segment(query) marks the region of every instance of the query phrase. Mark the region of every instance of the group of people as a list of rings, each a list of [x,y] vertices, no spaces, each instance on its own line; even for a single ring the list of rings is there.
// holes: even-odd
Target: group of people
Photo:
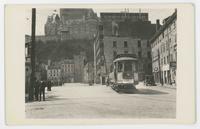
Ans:
[[[45,100],[45,89],[47,86],[47,91],[51,91],[52,82],[49,80],[40,80],[42,81],[36,80],[34,89],[35,99],[37,101],[41,101],[43,99],[44,102]]]

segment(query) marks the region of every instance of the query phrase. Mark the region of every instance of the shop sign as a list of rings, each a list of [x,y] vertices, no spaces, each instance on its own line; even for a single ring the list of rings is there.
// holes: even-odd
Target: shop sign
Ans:
[[[176,62],[170,62],[170,67],[172,68],[176,68]]]
[[[155,67],[154,70],[154,72],[158,72],[159,68],[158,70],[158,67]]]

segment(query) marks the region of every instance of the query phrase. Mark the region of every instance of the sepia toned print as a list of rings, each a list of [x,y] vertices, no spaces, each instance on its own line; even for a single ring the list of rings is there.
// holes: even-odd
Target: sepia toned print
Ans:
[[[25,110],[27,118],[171,118],[176,119],[176,81],[177,59],[177,9],[163,9],[158,10],[148,9],[132,9],[126,8],[122,10],[96,11],[92,8],[75,8],[41,9],[33,8],[27,12],[27,32],[25,36]],[[159,15],[155,14],[159,11]]]

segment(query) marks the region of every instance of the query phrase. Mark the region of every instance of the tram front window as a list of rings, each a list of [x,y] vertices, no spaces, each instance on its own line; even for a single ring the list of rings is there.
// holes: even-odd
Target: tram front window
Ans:
[[[132,62],[125,62],[124,65],[124,72],[131,72],[132,70]]]
[[[118,72],[122,72],[122,68],[123,66],[122,62],[118,62]]]

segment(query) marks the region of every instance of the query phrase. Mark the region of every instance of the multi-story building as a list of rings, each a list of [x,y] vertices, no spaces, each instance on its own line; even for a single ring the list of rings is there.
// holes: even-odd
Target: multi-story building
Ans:
[[[48,16],[47,21],[45,25],[44,31],[45,29],[45,35],[48,36],[54,36],[59,35],[59,28],[61,24],[60,18],[58,14],[53,14],[50,16]]]
[[[31,36],[27,35],[25,35],[25,93],[28,94],[28,89],[30,85],[30,81],[31,71]]]
[[[177,29],[176,25],[177,17],[177,12],[175,9],[175,12],[170,16],[166,18],[163,22],[163,26],[160,27],[150,41],[151,42],[152,54],[152,67],[154,78],[154,79],[157,83],[168,84],[176,84],[176,74],[177,54]]]
[[[145,33],[150,33],[152,37],[152,31],[154,31],[154,28],[151,23],[148,19],[148,13],[136,13],[123,12],[119,13],[100,13],[100,19],[104,29],[103,31],[104,35],[109,36],[113,35],[129,37],[129,36],[140,37],[141,39],[141,35],[145,35],[147,36],[149,35]]]
[[[69,8],[63,8],[61,9],[60,10],[60,15],[62,26],[60,31],[61,35],[61,39],[69,38],[72,39],[92,39],[96,33],[97,29],[98,19],[97,14],[91,9],[83,9],[75,8],[77,9]]]
[[[143,80],[145,75],[147,75],[151,74],[151,49],[149,41],[144,39],[138,39],[130,37],[120,37],[108,36],[104,36],[103,42],[103,51],[101,50],[102,48],[99,47],[100,44],[97,42],[95,43],[96,47],[95,46],[96,56],[96,80],[101,81],[99,82],[104,83],[107,75],[111,70],[110,71],[110,67],[113,62],[114,58],[119,54],[132,54],[137,56],[138,58],[138,64],[139,80]]]
[[[61,41],[71,39],[92,39],[94,38],[94,34],[96,34],[98,22],[98,18],[96,13],[91,9],[67,8],[61,8],[60,11],[60,16],[57,14],[53,13],[53,14],[47,17],[47,20],[44,28],[45,32],[45,35],[40,35],[36,36],[36,41],[41,41],[47,43],[45,42],[52,41]]]
[[[74,82],[74,76],[75,74],[74,69],[75,71],[74,64],[74,60],[72,59],[65,59],[61,61],[61,71],[62,81],[67,82],[65,83]]]
[[[141,81],[143,80],[145,75],[150,74],[152,74],[151,67],[151,49],[149,41],[150,37],[152,37],[155,32],[156,28],[156,26],[149,21],[148,20],[148,14],[146,13],[126,13],[126,15],[123,13],[106,13],[106,17],[103,15],[101,15],[101,22],[98,27],[98,31],[94,42],[94,68],[95,82],[98,83],[105,83],[106,75],[107,77],[110,70],[110,66],[112,62],[116,55],[126,53],[133,54],[137,55],[138,59],[139,67],[139,80]]]
[[[106,12],[100,13],[101,20],[104,21],[110,21],[108,22],[115,20],[117,22],[122,22],[128,19],[132,21],[132,22],[137,21],[148,21],[148,13],[144,13],[140,12],[136,13],[131,13],[127,11],[123,11],[125,12],[116,13],[112,13]]]
[[[56,84],[60,83],[61,81],[61,68],[58,66],[49,66],[47,72],[47,79],[52,81]]]

